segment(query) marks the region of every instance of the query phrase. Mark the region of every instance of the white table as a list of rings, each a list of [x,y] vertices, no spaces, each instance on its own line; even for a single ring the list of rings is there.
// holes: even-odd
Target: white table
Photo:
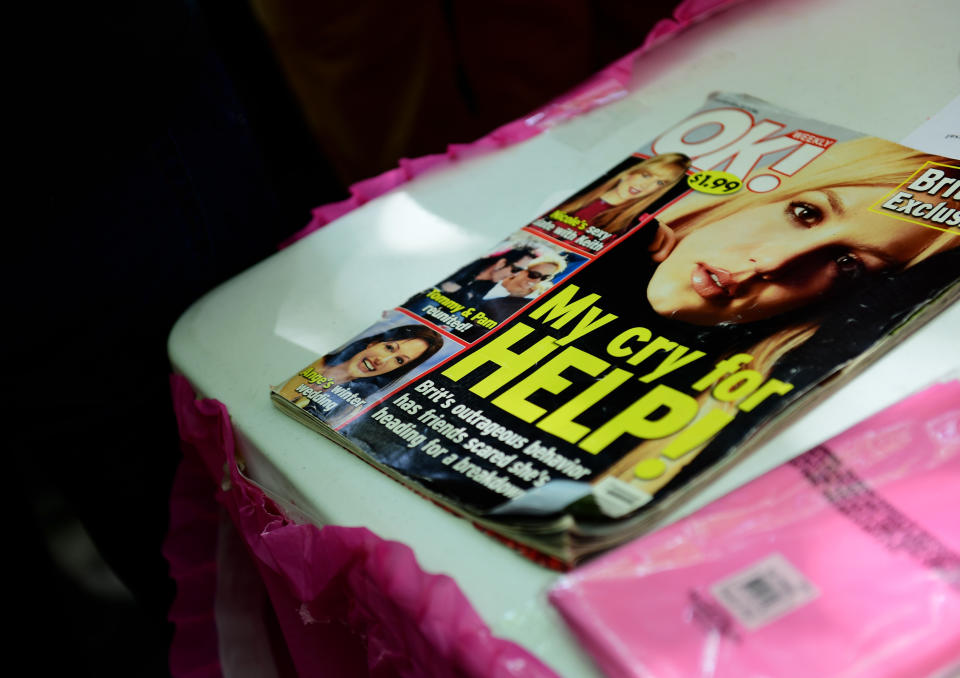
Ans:
[[[519,642],[564,676],[599,675],[544,597],[556,576],[500,545],[272,407],[268,388],[373,323],[381,311],[403,302],[410,293],[435,282],[592,179],[677,120],[695,111],[711,90],[744,91],[796,112],[899,141],[956,95],[959,81],[956,29],[960,24],[960,1],[920,0],[910,5],[892,0],[747,1],[689,30],[643,57],[636,67],[632,95],[504,151],[468,160],[449,170],[427,175],[367,204],[240,275],[200,299],[180,318],[169,339],[172,363],[206,396],[218,398],[229,408],[252,477],[319,525],[366,526],[382,537],[410,545],[424,570],[451,574],[496,635]],[[794,424],[673,515],[675,519],[816,444],[936,378],[951,366],[960,367],[954,339],[960,332],[960,306],[955,306]]]

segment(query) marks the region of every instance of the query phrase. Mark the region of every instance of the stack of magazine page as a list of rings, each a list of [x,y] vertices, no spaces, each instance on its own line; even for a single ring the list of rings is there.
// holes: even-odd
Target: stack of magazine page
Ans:
[[[540,561],[563,568],[650,530],[666,512],[766,438],[790,417],[848,379],[960,295],[960,162],[802,117],[742,94],[714,94],[694,115],[680,121],[579,191],[427,288],[418,290],[363,331],[309,364],[271,391],[276,405],[403,483]]]

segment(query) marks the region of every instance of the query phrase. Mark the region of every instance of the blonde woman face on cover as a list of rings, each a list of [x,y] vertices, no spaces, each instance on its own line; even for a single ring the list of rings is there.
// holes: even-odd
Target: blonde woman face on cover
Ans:
[[[346,373],[350,380],[373,377],[390,372],[420,357],[428,349],[427,342],[421,339],[414,338],[401,340],[374,342],[356,354],[346,362]]]
[[[676,182],[683,172],[681,168],[675,165],[667,164],[650,164],[638,166],[638,168],[622,177],[605,198],[608,203],[617,204],[647,197]]]
[[[877,198],[877,188],[845,186],[809,191],[749,209],[705,225],[681,238],[654,272],[647,289],[648,300],[658,314],[698,325],[736,324],[766,319],[814,303],[845,283],[868,273],[902,268],[939,236],[936,230],[900,223],[866,210]]]

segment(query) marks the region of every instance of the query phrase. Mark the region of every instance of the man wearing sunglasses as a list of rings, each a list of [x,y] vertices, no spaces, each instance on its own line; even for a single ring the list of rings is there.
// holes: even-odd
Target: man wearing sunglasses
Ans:
[[[516,271],[517,267],[522,268],[526,267],[537,255],[534,249],[529,246],[523,246],[501,251],[473,262],[465,266],[439,285],[440,291],[448,295],[457,293],[461,296],[468,294],[475,298],[479,298],[498,282],[504,279]]]
[[[480,298],[479,310],[492,319],[502,321],[524,306],[530,300],[540,295],[550,287],[550,281],[567,267],[567,261],[559,254],[547,253],[533,260],[525,267],[517,263],[511,265],[511,274],[493,287]]]

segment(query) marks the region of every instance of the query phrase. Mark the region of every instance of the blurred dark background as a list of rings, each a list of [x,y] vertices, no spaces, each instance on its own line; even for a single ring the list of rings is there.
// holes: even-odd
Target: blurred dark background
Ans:
[[[278,244],[309,222],[311,207],[345,198],[349,184],[395,167],[399,158],[442,152],[448,143],[466,143],[542,105],[640,44],[651,26],[668,15],[677,2],[542,0],[476,3],[455,1],[315,3],[304,0],[150,0],[134,3],[75,3],[67,7],[39,6],[25,33],[32,46],[24,58],[11,63],[25,82],[27,152],[20,166],[33,216],[18,225],[8,284],[16,321],[10,355],[14,368],[12,471],[13,538],[7,549],[15,624],[14,648],[37,674],[66,669],[77,675],[164,676],[172,628],[165,618],[175,590],[160,550],[167,526],[167,499],[180,452],[167,387],[166,337],[179,315],[202,294],[275,251]]]

